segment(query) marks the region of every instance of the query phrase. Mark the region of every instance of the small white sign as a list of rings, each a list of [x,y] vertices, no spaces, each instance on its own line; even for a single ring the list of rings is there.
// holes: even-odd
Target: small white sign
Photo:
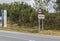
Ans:
[[[0,15],[0,20],[2,20],[2,17]]]
[[[38,14],[38,19],[45,19],[45,15],[41,14]]]

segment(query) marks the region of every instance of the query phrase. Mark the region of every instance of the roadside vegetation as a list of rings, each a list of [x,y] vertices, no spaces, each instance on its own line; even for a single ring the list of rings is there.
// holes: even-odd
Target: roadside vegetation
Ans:
[[[37,33],[38,31],[37,32],[38,28],[38,15],[36,9],[32,7],[26,3],[22,3],[24,2],[20,3],[15,2],[11,4],[0,4],[0,16],[1,14],[1,10],[2,10],[6,9],[7,11],[8,16],[7,14],[8,18],[9,16],[8,21],[8,27],[6,28],[2,28],[0,27],[1,30],[16,31],[21,32],[26,32],[30,33],[28,32],[33,33]],[[43,34],[49,34],[52,35],[50,34],[54,35],[60,35],[60,12],[52,13],[47,13],[49,12],[43,9],[43,14],[46,16],[44,20],[44,30],[42,31],[41,29],[40,33]],[[56,33],[57,33],[58,34],[56,34]]]
[[[19,26],[13,26],[11,25],[5,28],[0,27],[0,30],[4,31],[3,30],[7,31],[16,32],[21,32],[25,33],[29,34],[27,33],[33,34],[39,34],[42,35],[40,34],[45,35],[49,35],[56,36],[60,36],[60,31],[56,30],[42,30],[38,33],[37,33],[38,31],[36,30],[38,30],[36,25],[34,28],[33,28],[25,26],[21,26],[17,27]]]

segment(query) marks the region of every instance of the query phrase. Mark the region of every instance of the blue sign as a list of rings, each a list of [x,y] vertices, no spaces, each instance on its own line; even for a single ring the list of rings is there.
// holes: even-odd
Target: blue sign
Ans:
[[[2,10],[2,27],[7,27],[7,11],[6,10]]]
[[[2,10],[2,27],[4,27],[4,10]]]

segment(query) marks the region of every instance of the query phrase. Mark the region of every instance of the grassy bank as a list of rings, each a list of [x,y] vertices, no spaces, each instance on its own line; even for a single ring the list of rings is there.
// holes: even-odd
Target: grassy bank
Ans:
[[[13,31],[26,33],[33,33],[38,34],[49,35],[60,36],[60,31],[54,30],[44,30],[42,31],[41,29],[40,33],[38,33],[37,28],[37,26],[36,26],[33,28],[25,26],[19,26],[21,27],[17,26],[11,26],[4,28],[0,27],[0,30]]]

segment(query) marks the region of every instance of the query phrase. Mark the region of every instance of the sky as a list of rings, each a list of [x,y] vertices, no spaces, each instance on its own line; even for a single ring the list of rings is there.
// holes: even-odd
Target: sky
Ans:
[[[34,1],[32,0],[0,0],[0,3],[7,3],[18,2],[25,2],[32,6],[33,8],[33,5]],[[55,9],[52,7],[56,4],[52,3],[57,1],[56,0],[52,0],[47,4],[49,5],[45,8],[48,9],[49,13],[51,13],[55,12]]]
[[[48,4],[47,8],[49,11],[49,13],[54,13],[55,11],[56,10],[52,7],[56,5],[55,1],[56,3],[56,0],[51,0]]]
[[[32,6],[33,6],[34,1],[32,0],[0,0],[0,3],[7,3],[18,2],[25,2]]]
[[[1,3],[10,3],[16,1],[16,2],[25,1],[31,1],[29,0],[0,0]]]

